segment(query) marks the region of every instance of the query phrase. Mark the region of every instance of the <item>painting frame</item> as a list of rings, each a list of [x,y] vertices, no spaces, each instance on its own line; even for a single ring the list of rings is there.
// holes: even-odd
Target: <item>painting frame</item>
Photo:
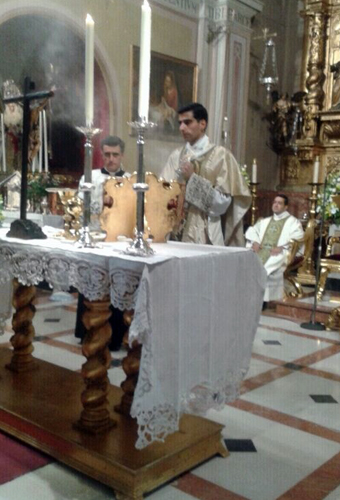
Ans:
[[[178,127],[178,119],[177,110],[182,106],[197,100],[198,75],[198,64],[177,58],[151,50],[149,114],[149,121],[158,124],[148,134],[149,139],[176,141],[180,141],[181,138]],[[138,94],[139,72],[139,59],[140,47],[131,44],[130,51],[130,101],[129,105],[130,115],[130,121],[133,122],[138,119]],[[135,131],[131,128],[130,135],[135,135]]]

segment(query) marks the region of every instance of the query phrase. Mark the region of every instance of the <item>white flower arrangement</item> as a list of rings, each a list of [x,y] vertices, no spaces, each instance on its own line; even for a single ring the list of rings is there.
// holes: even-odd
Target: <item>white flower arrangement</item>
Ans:
[[[325,205],[324,218],[336,224],[340,224],[340,211],[339,207],[335,204],[332,198],[335,194],[340,194],[340,171],[336,171],[328,175],[326,187],[325,200]],[[316,211],[321,214],[324,197],[324,188],[321,188],[318,197]]]
[[[239,165],[240,171],[242,175],[245,179],[248,186],[250,186],[250,179],[249,175],[247,171],[247,165]]]

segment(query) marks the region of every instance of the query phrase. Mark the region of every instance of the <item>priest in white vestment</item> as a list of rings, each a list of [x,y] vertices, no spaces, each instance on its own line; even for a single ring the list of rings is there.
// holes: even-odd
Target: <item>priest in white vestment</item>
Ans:
[[[251,203],[251,196],[247,185],[231,152],[225,148],[211,143],[205,132],[208,121],[208,112],[200,103],[192,103],[178,110],[179,118],[179,129],[186,142],[185,146],[174,151],[170,156],[160,176],[167,181],[176,180],[184,186],[184,208],[181,226],[175,235],[175,239],[186,242],[204,244],[239,246],[244,246],[243,225],[242,220]]]
[[[247,242],[247,246],[257,253],[263,264],[267,273],[267,284],[264,297],[265,302],[282,299],[284,295],[284,286],[283,275],[287,266],[288,250],[289,243],[291,239],[299,239],[303,238],[304,232],[300,221],[287,211],[288,205],[288,199],[285,195],[279,194],[275,198],[272,206],[273,216],[260,220],[253,226],[248,228],[245,235]]]

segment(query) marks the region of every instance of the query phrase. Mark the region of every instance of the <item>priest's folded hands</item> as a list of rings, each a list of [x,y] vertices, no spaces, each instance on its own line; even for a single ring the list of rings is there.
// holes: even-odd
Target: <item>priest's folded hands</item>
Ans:
[[[270,252],[270,255],[278,255],[283,252],[284,247],[282,246],[278,246],[280,247],[273,247]]]
[[[261,249],[262,248],[260,243],[256,242],[253,242],[251,248],[255,253],[259,252]]]

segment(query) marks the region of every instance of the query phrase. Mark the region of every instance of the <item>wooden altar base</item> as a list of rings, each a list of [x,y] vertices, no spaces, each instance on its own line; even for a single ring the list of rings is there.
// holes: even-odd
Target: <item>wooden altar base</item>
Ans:
[[[117,426],[105,433],[94,435],[84,433],[74,429],[73,424],[78,418],[82,409],[80,395],[84,388],[84,383],[80,374],[37,359],[38,369],[23,373],[14,373],[5,368],[11,357],[11,349],[0,348],[0,429],[33,446],[85,474],[113,488],[118,500],[141,500],[143,495],[217,454],[224,456],[229,455],[221,441],[221,432],[223,426],[200,417],[186,415],[181,419],[180,430],[167,438],[165,443],[155,443],[143,450],[136,450],[134,446],[138,429],[134,420],[112,412],[113,419],[117,421]],[[109,409],[119,403],[122,393],[121,389],[110,385],[109,396]]]

